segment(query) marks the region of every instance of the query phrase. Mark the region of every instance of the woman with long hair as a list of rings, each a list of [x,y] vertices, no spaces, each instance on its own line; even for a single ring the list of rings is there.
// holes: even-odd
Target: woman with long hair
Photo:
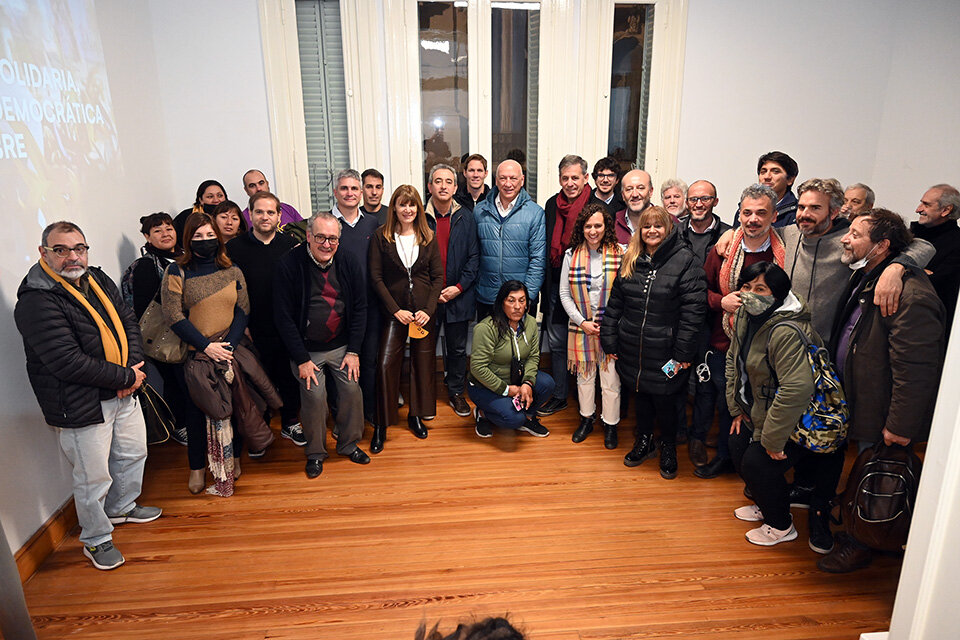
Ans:
[[[613,285],[601,326],[600,339],[603,351],[616,359],[616,366],[623,387],[635,393],[637,421],[634,446],[624,459],[624,465],[633,467],[656,455],[657,449],[653,435],[655,418],[660,422],[660,475],[666,479],[676,478],[678,465],[676,456],[677,394],[686,393],[690,363],[696,358],[699,334],[706,310],[706,285],[704,272],[695,255],[681,240],[669,214],[664,208],[653,206],[645,210],[623,256],[619,273]]]
[[[569,248],[564,254],[560,276],[559,299],[569,318],[567,359],[570,370],[576,373],[580,416],[580,422],[572,437],[575,444],[584,441],[593,429],[596,415],[595,382],[599,370],[601,392],[601,420],[606,448],[613,449],[617,447],[617,428],[620,418],[620,380],[617,374],[614,359],[603,352],[599,340],[600,328],[612,287],[620,268],[623,250],[617,242],[613,220],[605,206],[599,203],[590,203],[584,207],[575,221]]]
[[[782,268],[770,262],[759,262],[744,268],[738,278],[741,304],[735,316],[734,331],[726,362],[727,383],[726,396],[733,419],[730,433],[749,441],[740,463],[740,472],[755,503],[736,509],[734,514],[738,519],[761,524],[745,534],[748,541],[759,546],[770,546],[795,539],[797,534],[790,511],[789,487],[783,474],[800,463],[814,484],[809,511],[809,546],[815,553],[828,554],[834,545],[829,525],[830,504],[843,470],[845,444],[830,452],[814,452],[791,440],[816,388],[805,343],[796,328],[803,331],[810,343],[823,346],[821,338],[812,327],[810,311],[791,291],[791,281]]]
[[[526,286],[520,280],[509,280],[500,287],[490,314],[475,325],[468,381],[468,393],[475,404],[475,427],[477,435],[484,438],[491,437],[493,426],[514,430],[521,430],[538,437],[546,437],[550,432],[539,422],[537,411],[552,395],[556,383],[547,372],[538,370],[540,349],[536,319],[528,315],[529,299]]]
[[[226,192],[221,183],[215,180],[209,179],[201,182],[197,189],[195,200],[191,207],[183,210],[174,218],[173,225],[178,235],[178,244],[182,246],[188,244],[190,240],[184,241],[184,228],[186,220],[190,214],[202,212],[213,216],[215,207],[228,199]]]
[[[385,313],[378,356],[376,417],[371,445],[372,454],[382,451],[388,426],[396,423],[400,376],[405,343],[410,336],[410,397],[408,401],[408,426],[417,438],[424,439],[429,434],[422,421],[432,419],[436,413],[435,364],[436,334],[435,313],[443,283],[443,270],[438,246],[433,232],[429,227],[420,195],[411,185],[401,185],[394,191],[389,204],[386,223],[371,238],[369,252],[369,276]]]
[[[233,352],[239,343],[247,324],[249,309],[246,285],[242,272],[228,258],[217,226],[209,214],[200,212],[190,214],[184,225],[184,253],[167,270],[161,289],[164,318],[174,331],[188,346],[188,359],[203,358],[225,369],[234,359]],[[195,494],[204,491],[205,469],[209,464],[215,483],[207,492],[223,496],[233,495],[233,481],[240,475],[239,448],[234,446],[233,430],[229,419],[222,420],[203,415],[195,405],[204,405],[195,395],[208,391],[191,386],[190,391],[194,406],[187,418],[188,456],[190,467],[189,490]]]

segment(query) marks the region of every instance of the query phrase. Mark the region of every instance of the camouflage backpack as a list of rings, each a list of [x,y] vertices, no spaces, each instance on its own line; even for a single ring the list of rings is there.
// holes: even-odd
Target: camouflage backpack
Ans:
[[[777,327],[786,326],[795,330],[801,338],[813,375],[815,387],[810,403],[800,420],[790,439],[797,444],[811,451],[819,453],[830,453],[835,451],[846,441],[849,416],[849,411],[843,390],[838,377],[831,364],[827,350],[811,341],[802,327],[791,321],[776,323],[768,335],[767,348],[773,332]],[[771,368],[771,376],[776,382],[776,375]]]

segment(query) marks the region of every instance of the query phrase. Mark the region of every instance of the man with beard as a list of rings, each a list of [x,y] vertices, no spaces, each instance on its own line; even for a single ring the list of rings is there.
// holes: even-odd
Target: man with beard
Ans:
[[[626,207],[616,214],[615,229],[618,243],[627,244],[638,226],[640,214],[649,206],[653,191],[651,177],[646,171],[635,169],[626,173],[621,180],[621,195]]]
[[[851,218],[853,214],[857,214],[870,211],[873,207],[875,200],[875,192],[868,186],[861,183],[856,183],[847,187],[844,193],[844,203],[839,214],[845,218]]]
[[[729,433],[732,420],[725,402],[726,375],[725,366],[726,354],[730,346],[730,338],[733,334],[733,317],[741,304],[738,283],[741,269],[758,262],[771,262],[783,267],[785,250],[781,238],[772,228],[776,215],[777,194],[770,186],[755,184],[742,191],[739,209],[740,227],[729,234],[733,240],[722,247],[718,244],[708,252],[705,267],[707,282],[708,305],[712,313],[712,328],[710,342],[711,356],[707,360],[712,388],[725,400],[719,403],[720,417],[720,430],[717,455],[705,465],[694,470],[696,477],[709,479],[735,471],[733,459],[738,456],[730,451]]]
[[[661,201],[664,209],[674,217],[677,222],[682,222],[688,217],[689,213],[686,207],[686,195],[688,191],[688,187],[686,183],[679,179],[675,178],[670,178],[661,183]]]
[[[911,236],[899,214],[883,209],[875,209],[855,217],[842,240],[842,262],[856,271],[842,291],[830,348],[845,390],[850,412],[849,435],[863,451],[882,439],[887,444],[905,445],[924,441],[930,429],[944,357],[944,308],[929,280],[919,269],[905,272],[896,311],[884,318],[870,293],[883,271],[897,254],[907,247]],[[820,570],[833,573],[847,573],[864,567],[871,563],[871,549],[848,534],[839,534],[832,551],[816,564]]]
[[[263,172],[257,169],[250,169],[243,176],[242,181],[244,190],[248,197],[252,197],[257,193],[263,192],[270,193],[270,185]],[[296,209],[291,205],[281,202],[279,205],[279,226],[303,220],[302,217]],[[241,213],[249,229],[253,224],[250,210],[247,206]]]
[[[617,213],[625,208],[625,204],[621,198],[616,187],[618,186],[620,169],[618,160],[610,156],[606,156],[595,163],[592,175],[596,186],[593,196],[606,207],[612,218],[616,217]]]

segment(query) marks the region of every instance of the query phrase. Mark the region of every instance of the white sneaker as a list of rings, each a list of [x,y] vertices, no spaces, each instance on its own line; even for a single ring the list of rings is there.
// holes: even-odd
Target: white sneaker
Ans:
[[[740,520],[750,522],[763,522],[763,516],[761,510],[755,504],[751,504],[736,509],[734,512],[735,517]]]
[[[749,531],[744,535],[750,543],[762,546],[772,546],[780,543],[794,540],[798,537],[798,533],[792,523],[787,530],[779,530],[765,524],[755,529]]]

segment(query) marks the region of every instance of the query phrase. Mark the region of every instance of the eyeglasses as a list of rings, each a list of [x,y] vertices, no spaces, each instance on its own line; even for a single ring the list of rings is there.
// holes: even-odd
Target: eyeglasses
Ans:
[[[312,236],[317,245],[322,245],[326,244],[332,247],[338,245],[339,241],[339,237],[333,236],[326,236],[317,234]]]
[[[616,179],[616,173],[600,173],[595,176],[595,180],[611,180]]]
[[[703,202],[704,204],[708,204],[715,199],[715,196],[698,196],[694,197],[687,197],[687,203],[695,204],[699,202]]]
[[[64,258],[69,256],[71,252],[76,253],[77,257],[82,257],[86,255],[89,249],[89,246],[84,244],[80,244],[73,247],[67,247],[62,245],[58,245],[54,247],[42,247],[46,250],[52,252],[60,258]]]

